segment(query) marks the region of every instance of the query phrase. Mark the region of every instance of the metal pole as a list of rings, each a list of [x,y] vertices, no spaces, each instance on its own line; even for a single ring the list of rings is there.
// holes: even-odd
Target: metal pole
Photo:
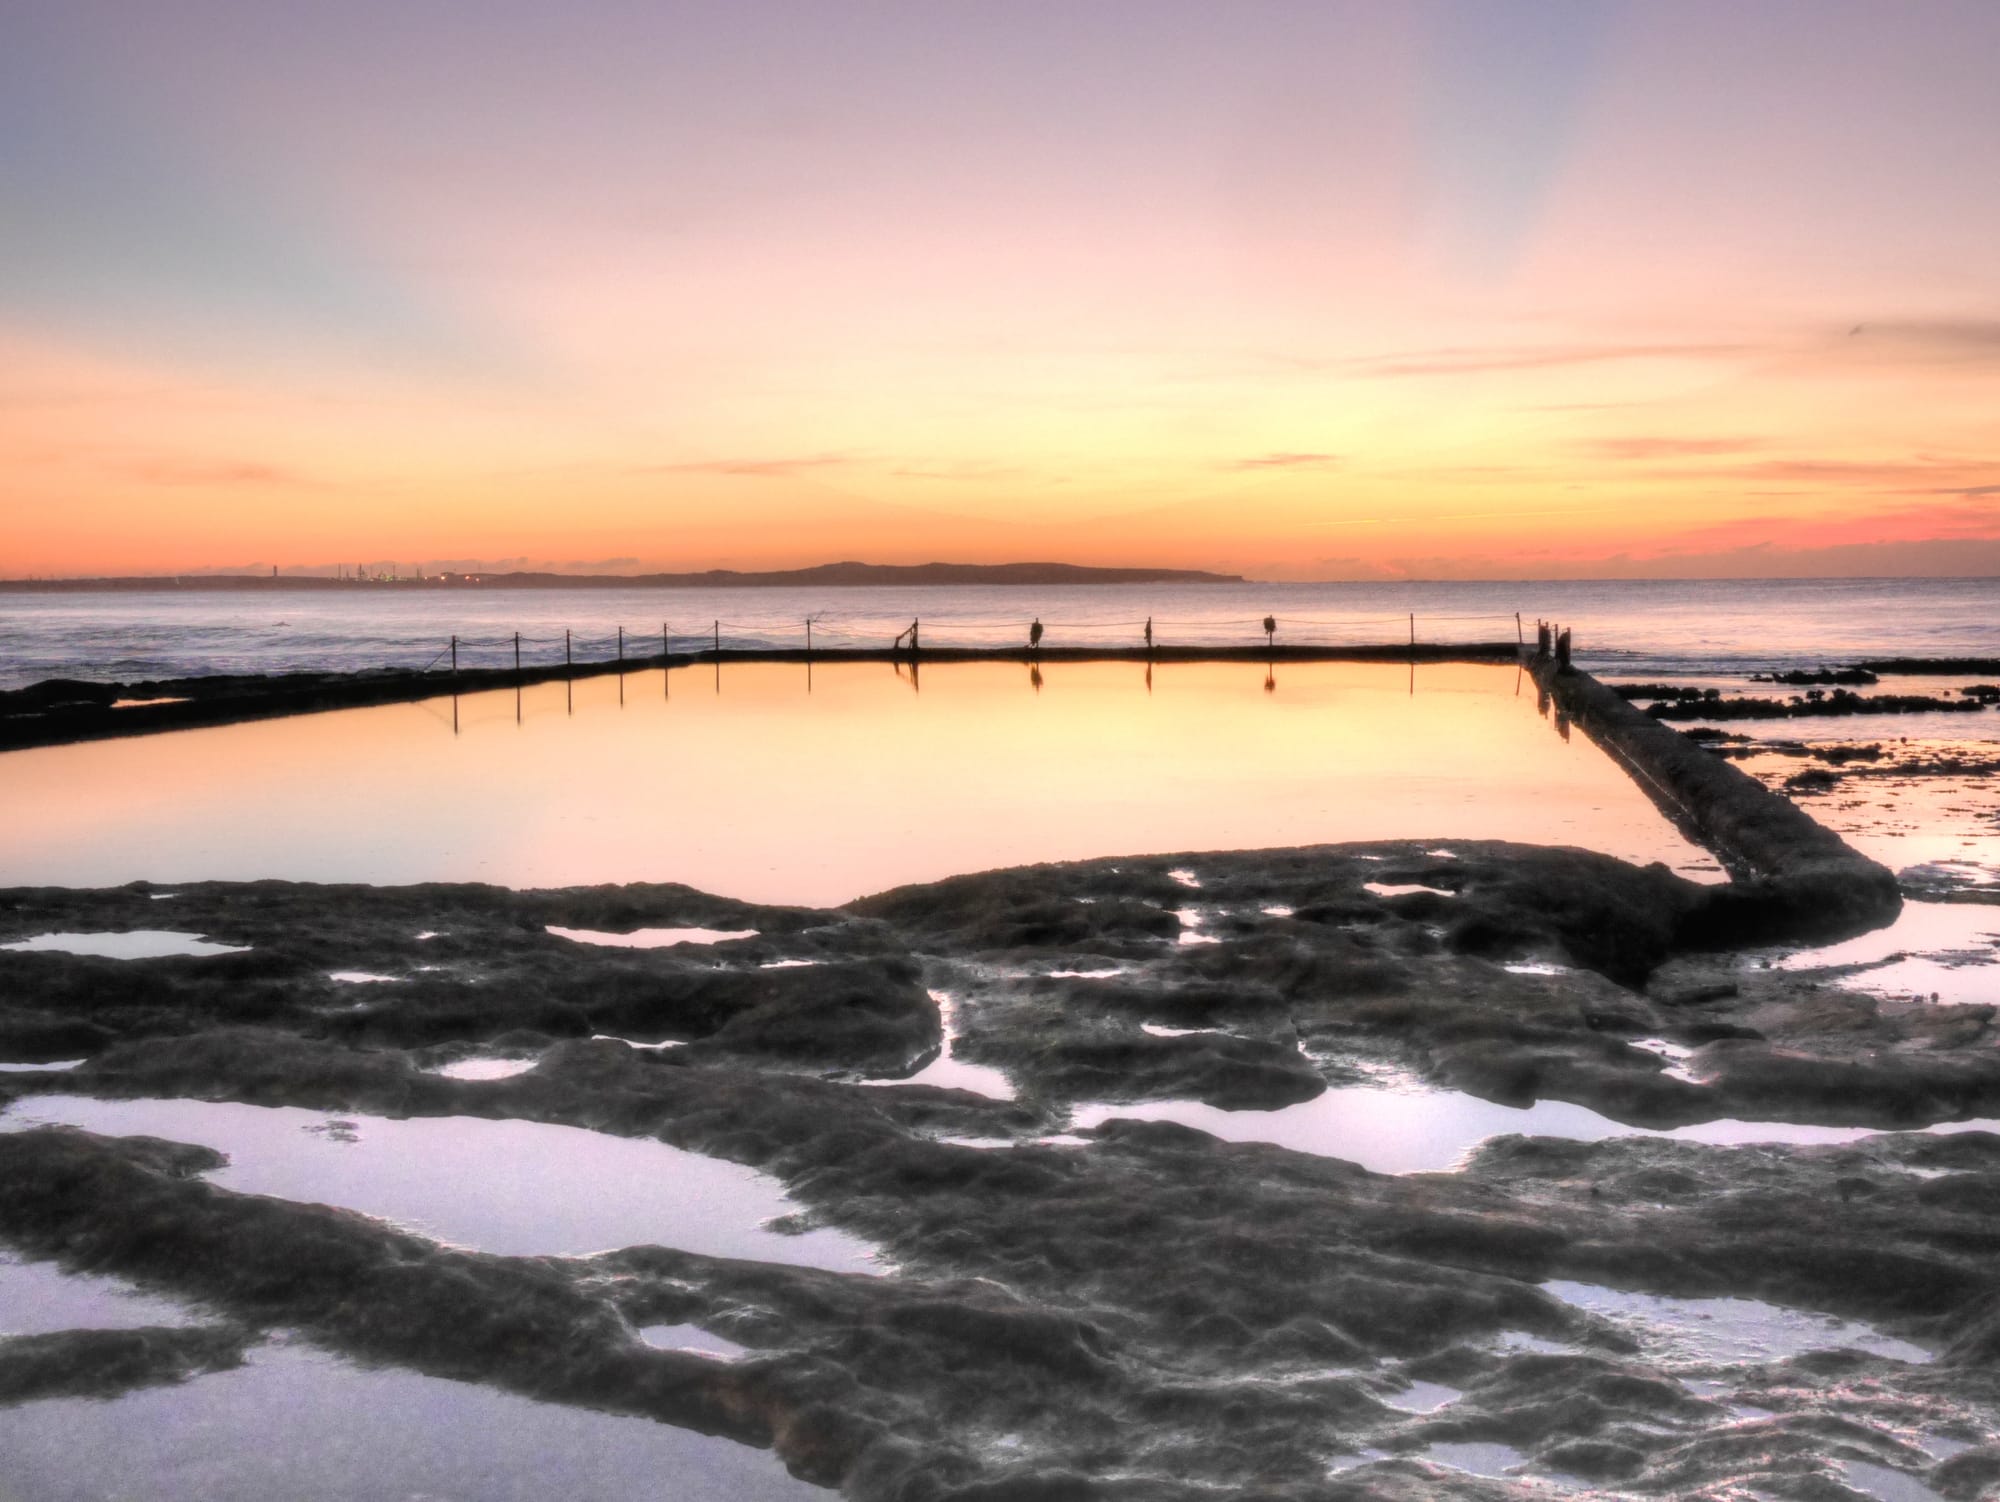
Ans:
[[[812,622],[809,616],[805,621],[806,647],[807,653],[809,657],[812,647]]]
[[[623,630],[621,624],[617,629],[618,642],[617,645],[617,653],[618,661],[622,664],[624,654],[623,649]]]
[[[458,668],[457,656],[458,644],[458,637],[454,634],[451,638],[451,656],[452,672],[455,678]]]
[[[714,650],[719,664],[719,658],[720,647],[719,638],[719,619],[713,623],[714,637]]]
[[[1517,645],[1524,645],[1525,641],[1524,629],[1520,613],[1517,611],[1515,615],[1517,626]]]
[[[566,628],[565,633],[565,660],[566,670],[572,666],[571,631]]]
[[[1414,613],[1412,612],[1409,617],[1409,638],[1410,646],[1414,648],[1415,642],[1414,619]]]
[[[517,682],[520,672],[520,645],[521,639],[518,630],[514,635],[514,653]]]

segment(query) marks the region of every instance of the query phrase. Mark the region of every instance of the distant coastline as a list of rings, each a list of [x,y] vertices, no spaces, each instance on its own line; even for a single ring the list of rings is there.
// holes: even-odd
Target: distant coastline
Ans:
[[[629,575],[567,574],[548,572],[469,573],[443,572],[407,577],[363,576],[337,577],[272,574],[200,574],[49,579],[0,579],[0,592],[23,593],[165,590],[265,591],[280,590],[331,591],[385,588],[555,589],[598,588],[752,588],[815,585],[832,587],[914,585],[1022,586],[1152,584],[1242,584],[1243,576],[1192,570],[1126,567],[1096,567],[1054,563],[880,565],[856,562],[841,562],[797,569],[745,572],[730,570]]]

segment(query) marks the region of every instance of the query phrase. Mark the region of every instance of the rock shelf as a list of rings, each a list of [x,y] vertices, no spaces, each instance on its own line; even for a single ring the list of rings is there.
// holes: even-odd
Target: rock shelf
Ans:
[[[0,948],[0,1058],[84,1063],[1,1073],[0,1244],[200,1309],[205,1322],[168,1330],[45,1333],[0,1342],[0,1390],[16,1400],[256,1378],[260,1343],[289,1330],[339,1356],[771,1447],[796,1477],[868,1502],[1060,1497],[1486,1498],[1560,1483],[1645,1495],[1844,1497],[1869,1466],[1961,1500],[2000,1478],[2000,1136],[1912,1130],[2000,1114],[1993,1005],[1913,1005],[1836,987],[1837,969],[1749,965],[1718,945],[1719,922],[1764,941],[1801,927],[1788,903],[1755,903],[1584,851],[1438,840],[1111,860],[986,873],[880,894],[831,911],[751,906],[672,886],[518,891],[177,883],[174,921],[238,952],[137,959]],[[870,1274],[704,1255],[657,1236],[584,1256],[496,1256],[349,1211],[222,1187],[213,1145],[24,1125],[41,1094],[120,1101],[189,1099],[407,1118],[522,1120],[658,1141],[771,1174],[797,1204],[796,1228],[826,1227],[882,1250]],[[1649,1128],[1734,1120],[1830,1123],[1852,1141],[1725,1146],[1661,1137],[1494,1137],[1452,1172],[1377,1173],[1344,1159],[1118,1116],[1116,1106],[1192,1100],[1243,1111],[1310,1099],[1330,1087],[1462,1092],[1506,1106],[1556,1100]],[[158,922],[153,887],[0,892],[0,945],[48,931],[114,933]],[[1738,1361],[1645,1327],[1645,1313],[1708,1301],[1827,1336]],[[1752,822],[1772,884],[1852,874],[1839,846]],[[549,929],[703,928],[747,937],[647,949],[573,943]],[[948,1043],[937,996],[949,998],[951,1056],[1006,1078],[1012,1099],[913,1081]],[[505,1078],[453,1077],[440,1066],[487,1057],[535,1061]],[[1853,932],[1878,910],[1864,901],[1806,927]],[[640,1333],[694,1325],[734,1355]],[[329,973],[358,966],[396,984],[342,987]],[[1179,943],[1191,905],[1208,944]]]

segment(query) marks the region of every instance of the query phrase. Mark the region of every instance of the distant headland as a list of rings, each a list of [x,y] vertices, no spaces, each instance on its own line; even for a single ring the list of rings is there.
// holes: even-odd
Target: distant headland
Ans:
[[[203,573],[51,579],[0,579],[0,592],[27,593],[97,591],[198,590],[229,591],[304,590],[319,591],[367,588],[460,588],[493,589],[824,587],[915,585],[1010,586],[1165,584],[1241,584],[1243,576],[1192,570],[1126,567],[1097,567],[1045,562],[993,564],[930,563],[917,565],[884,565],[849,561],[796,569],[747,572],[719,569],[696,572],[627,575],[508,572],[501,573],[356,571],[338,576],[272,573]]]

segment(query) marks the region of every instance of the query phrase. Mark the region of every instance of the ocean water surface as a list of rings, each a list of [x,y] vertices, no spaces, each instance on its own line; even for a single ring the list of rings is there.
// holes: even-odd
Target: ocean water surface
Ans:
[[[1281,643],[1506,642],[1541,616],[1573,625],[1579,661],[1595,670],[1656,674],[1741,673],[1863,657],[2000,654],[2000,580],[1865,580],[1553,581],[685,589],[621,588],[490,590],[388,585],[246,593],[203,589],[0,595],[0,689],[58,676],[121,681],[211,673],[442,667],[457,634],[463,665],[511,666],[513,633],[522,633],[524,662],[561,662],[566,630],[577,658],[612,658],[623,627],[629,654],[657,653],[666,634],[677,649],[804,646],[809,617],[815,646],[884,646],[916,617],[932,647],[1023,643],[1030,620],[1043,620],[1049,646],[1136,646],[1149,616],[1162,644],[1255,644],[1265,615],[1276,616]]]

